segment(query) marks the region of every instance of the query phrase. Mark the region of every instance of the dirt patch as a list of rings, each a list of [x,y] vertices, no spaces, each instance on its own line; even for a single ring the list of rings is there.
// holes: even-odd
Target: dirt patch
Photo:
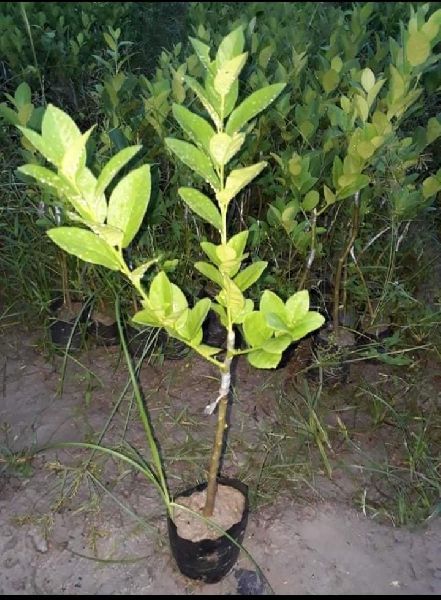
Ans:
[[[365,505],[358,512],[349,506],[353,483],[346,471],[340,470],[333,454],[333,480],[317,475],[305,485],[300,485],[303,471],[288,468],[310,438],[299,439],[298,413],[279,415],[275,395],[278,373],[252,373],[245,362],[238,364],[228,446],[223,473],[249,483],[252,506],[244,544],[255,562],[244,553],[234,570],[220,584],[206,585],[191,581],[179,574],[168,549],[165,509],[151,485],[128,469],[97,454],[89,465],[86,451],[47,449],[28,462],[34,451],[57,441],[83,441],[97,438],[113,409],[116,415],[103,440],[107,445],[129,444],[145,453],[144,440],[129,393],[121,404],[117,404],[128,379],[118,349],[92,349],[81,357],[81,366],[71,361],[60,398],[60,359],[53,363],[43,357],[28,334],[3,337],[1,348],[1,386],[2,457],[0,483],[0,594],[8,594],[240,595],[287,594],[437,594],[441,592],[441,568],[438,555],[441,524],[436,512],[423,526],[411,530],[373,522]],[[215,419],[203,416],[203,409],[219,386],[212,368],[196,358],[153,366],[145,365],[141,372],[143,388],[167,467],[172,494],[203,478]],[[339,451],[342,424],[349,429],[358,417],[355,400],[351,410],[328,412],[333,452]],[[350,435],[353,446],[362,444],[381,455],[389,440],[361,433]],[[377,390],[382,377],[369,366],[368,375]],[[383,420],[383,405],[379,405],[375,419]],[[427,410],[426,400],[421,397],[422,406]],[[314,407],[318,419],[321,406]]]

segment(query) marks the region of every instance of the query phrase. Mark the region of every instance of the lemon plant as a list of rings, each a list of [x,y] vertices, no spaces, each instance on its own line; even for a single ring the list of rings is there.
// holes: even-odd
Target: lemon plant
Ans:
[[[213,59],[208,45],[193,38],[191,42],[204,69],[203,84],[188,75],[184,81],[207,113],[208,118],[175,103],[172,108],[173,114],[187,139],[167,138],[166,143],[171,152],[201,179],[202,191],[193,187],[180,187],[179,195],[188,207],[213,227],[218,242],[202,241],[201,247],[208,260],[194,264],[200,273],[216,285],[219,291],[214,299],[202,298],[191,307],[181,289],[161,270],[154,276],[148,289],[143,282],[144,274],[159,260],[155,256],[131,269],[123,255],[142,225],[150,197],[151,185],[150,167],[144,163],[131,169],[121,178],[120,173],[140,151],[141,146],[131,146],[123,149],[107,162],[97,177],[88,167],[86,146],[93,129],[82,133],[68,114],[50,104],[44,113],[40,134],[20,125],[21,132],[52,167],[28,164],[19,168],[21,173],[35,179],[42,187],[50,189],[66,207],[72,225],[52,228],[47,233],[54,243],[67,252],[85,261],[122,273],[138,292],[143,308],[132,317],[134,322],[144,326],[164,328],[169,335],[183,342],[219,369],[220,385],[218,396],[205,409],[206,414],[218,410],[217,427],[209,466],[207,497],[203,513],[207,518],[213,514],[231,381],[231,363],[239,355],[245,355],[251,365],[260,369],[276,368],[286,347],[322,326],[324,319],[319,313],[309,310],[308,290],[300,290],[284,302],[274,291],[264,290],[257,307],[245,293],[259,278],[267,265],[265,261],[249,262],[246,250],[248,231],[244,230],[234,235],[229,235],[227,214],[231,203],[267,166],[265,160],[244,167],[237,158],[247,135],[252,130],[254,118],[274,101],[284,88],[284,83],[266,85],[239,102],[239,78],[249,56],[244,50],[245,40],[242,27],[238,27],[222,40]],[[227,332],[227,348],[222,360],[222,349],[204,344],[202,327],[210,308],[216,312]],[[235,329],[240,326],[247,348],[236,348]]]

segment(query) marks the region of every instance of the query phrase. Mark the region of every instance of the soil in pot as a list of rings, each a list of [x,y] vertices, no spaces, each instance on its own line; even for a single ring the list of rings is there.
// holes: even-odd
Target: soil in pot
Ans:
[[[168,518],[168,523],[170,543],[173,555],[181,572],[190,578],[201,580],[207,583],[215,583],[219,581],[229,572],[236,562],[239,555],[240,549],[232,540],[220,533],[219,529],[208,525],[203,519],[193,515],[184,509],[174,509],[173,519]],[[217,525],[239,544],[243,541],[248,518],[248,493],[247,486],[237,480],[219,480],[214,514],[211,518]],[[203,483],[180,494],[176,497],[175,501],[201,515],[205,503],[207,483]]]
[[[65,304],[62,299],[57,299],[51,303],[50,309],[52,314],[49,327],[51,340],[53,344],[56,348],[64,350],[67,348],[72,351],[81,349],[84,338],[84,324],[87,318],[87,311],[83,303],[79,302],[72,302],[69,307]]]

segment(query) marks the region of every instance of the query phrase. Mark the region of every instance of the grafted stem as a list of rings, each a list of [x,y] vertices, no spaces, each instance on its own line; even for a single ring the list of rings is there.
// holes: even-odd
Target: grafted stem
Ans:
[[[228,331],[227,340],[227,353],[223,364],[221,386],[219,390],[218,403],[218,415],[216,431],[210,463],[208,478],[207,493],[206,502],[203,511],[203,516],[208,517],[212,516],[214,511],[217,488],[217,479],[222,453],[224,437],[227,427],[227,411],[231,377],[231,365],[234,354],[235,346],[235,334],[232,328]]]

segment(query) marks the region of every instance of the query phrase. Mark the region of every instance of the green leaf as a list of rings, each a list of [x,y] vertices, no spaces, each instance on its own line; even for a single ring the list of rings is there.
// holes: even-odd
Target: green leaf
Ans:
[[[227,164],[231,159],[240,149],[245,139],[245,135],[236,133],[232,137],[225,133],[216,133],[211,139],[209,147],[209,151],[217,165],[222,166]]]
[[[439,178],[434,176],[430,176],[424,180],[422,188],[423,190],[423,195],[425,199],[429,198],[434,195],[438,193],[441,189],[441,177]]]
[[[430,39],[421,31],[414,31],[408,38],[406,46],[406,56],[411,66],[415,67],[421,65],[429,58],[431,50]]]
[[[219,265],[220,263],[217,250],[218,250],[218,246],[210,242],[201,242],[200,244],[202,249],[208,257],[215,265]]]
[[[143,146],[137,145],[125,148],[121,150],[106,163],[101,172],[98,178],[95,191],[95,196],[101,196],[118,173],[139,151]]]
[[[340,77],[338,73],[333,69],[329,69],[329,70],[325,72],[322,78],[322,85],[325,92],[328,93],[332,92],[338,85],[340,81]]]
[[[273,292],[269,290],[265,290],[262,295],[260,302],[260,310],[265,314],[273,313],[278,315],[286,322],[287,316],[285,305],[281,299]]]
[[[210,47],[199,40],[195,38],[189,37],[191,43],[201,63],[205,69],[209,69],[211,64],[210,55]]]
[[[219,46],[216,57],[216,62],[218,67],[221,67],[225,62],[230,60],[242,53],[244,48],[245,40],[242,26],[239,26],[224,37]]]
[[[339,184],[341,184],[341,189],[338,190],[338,198],[341,200],[353,195],[365,187],[371,182],[369,176],[362,174],[354,174],[352,175],[344,175],[339,178]]]
[[[336,195],[325,185],[324,186],[324,194],[326,205],[329,206],[334,203],[335,203],[336,199]]]
[[[142,223],[148,204],[150,197],[151,186],[150,165],[144,165],[128,173],[116,186],[111,195],[109,202],[107,218],[107,224],[118,228],[122,230],[124,234],[122,246],[124,248],[128,246],[138,231]]]
[[[215,134],[215,132],[210,124],[206,120],[192,112],[183,106],[174,103],[172,109],[174,117],[184,131],[198,146],[202,148],[208,153],[210,152],[210,141]]]
[[[339,74],[343,67],[343,62],[340,56],[336,56],[332,59],[331,64],[331,69],[337,72]]]
[[[287,334],[286,335],[282,335],[271,339],[263,344],[262,349],[266,352],[279,354],[286,350],[292,342],[291,336]]]
[[[43,137],[34,131],[30,129],[20,126],[17,127],[22,133],[25,137],[39,153],[50,162],[57,167],[60,163],[60,160],[57,154],[55,154],[52,147],[50,143],[46,141]]]
[[[364,123],[365,122],[366,122],[368,118],[369,112],[369,107],[367,102],[362,96],[358,95],[356,95],[354,99],[355,105],[357,109],[358,114]]]
[[[31,103],[32,99],[32,95],[30,86],[26,82],[22,82],[16,89],[14,95],[15,103],[17,108]]]
[[[278,314],[271,312],[267,312],[269,313],[265,313],[265,320],[269,327],[275,331],[280,332],[291,334],[290,330],[284,319]]]
[[[241,291],[235,283],[228,277],[224,275],[223,288],[216,298],[219,303],[224,307],[229,306],[231,313],[232,322],[235,322],[236,317],[241,314],[245,307],[245,300]]]
[[[120,264],[117,256],[112,247],[94,233],[86,230],[74,227],[57,227],[49,230],[47,233],[51,240],[61,248],[67,252],[87,262],[104,266],[115,271],[120,269]]]
[[[264,160],[262,162],[243,168],[234,170],[228,175],[224,190],[217,193],[217,198],[220,203],[227,206],[229,202],[265,168],[267,164]]]
[[[319,193],[314,190],[310,190],[305,196],[302,202],[302,206],[303,210],[307,211],[307,212],[312,210],[318,205],[320,198]]]
[[[75,189],[72,186],[66,179],[60,176],[43,166],[31,164],[21,166],[16,169],[20,172],[37,180],[42,186],[50,189],[56,192],[61,198],[64,197],[70,200],[70,199],[76,195]],[[86,218],[90,215],[86,214],[84,215]]]
[[[188,320],[189,321],[188,326],[190,334],[190,338],[193,339],[197,334],[201,328],[204,321],[210,309],[211,303],[211,299],[205,298],[198,301],[193,308],[189,313]]]
[[[143,310],[139,311],[132,317],[132,321],[141,325],[144,325],[152,327],[161,327],[162,325],[161,321],[158,318],[153,311],[148,308],[144,308]]]
[[[250,364],[256,368],[263,369],[272,369],[277,367],[282,357],[282,354],[275,354],[264,351],[265,350],[255,350],[247,354],[247,359]]]
[[[56,163],[58,167],[65,153],[74,142],[77,139],[82,135],[74,121],[65,112],[51,104],[50,103],[45,112],[42,122],[42,134],[45,144],[52,148],[52,152],[58,162]]]
[[[201,103],[213,121],[217,129],[220,130],[222,127],[222,122],[219,115],[206,95],[205,91],[199,83],[192,77],[186,76],[184,79],[199,99]]]
[[[222,287],[223,283],[223,279],[221,274],[218,269],[208,263],[200,261],[195,263],[194,267],[206,277],[215,283]]]
[[[209,223],[219,231],[222,229],[222,219],[219,211],[212,201],[202,193],[195,189],[181,187],[178,191],[179,194],[184,201],[196,214]]]
[[[266,261],[257,261],[244,269],[239,273],[238,273],[234,279],[235,284],[238,286],[241,291],[245,291],[258,280],[268,264]]]
[[[173,312],[173,292],[172,285],[167,276],[162,270],[154,277],[150,286],[149,295],[149,303],[154,311],[164,315],[168,315]]]
[[[314,311],[309,311],[307,315],[302,318],[301,321],[294,325],[294,327],[290,327],[290,333],[294,342],[304,337],[313,331],[320,328],[325,322],[325,318],[319,313]]]
[[[228,120],[225,131],[230,135],[238,131],[247,123],[272,103],[279,95],[282,92],[286,85],[285,83],[280,83],[267,86],[253,93],[240,104],[231,114]]]
[[[199,175],[216,190],[220,187],[219,181],[212,167],[210,160],[202,151],[192,144],[172,138],[166,138],[165,141],[170,150],[175,153],[178,158],[185,164]]]
[[[0,106],[0,115],[10,124],[16,126],[18,126],[20,123],[17,112],[15,112],[12,108],[8,107],[6,103],[1,103]]]
[[[92,172],[86,167],[85,167],[78,172],[76,179],[76,185],[81,193],[81,197],[77,197],[75,200],[69,199],[78,212],[80,212],[80,206],[89,215],[91,220],[99,223],[103,223],[107,215],[107,203],[104,194],[96,197],[95,192],[97,181]]]
[[[252,347],[260,347],[267,341],[270,339],[273,333],[272,329],[267,325],[264,314],[258,311],[254,311],[245,316],[243,323],[243,331],[247,344]]]
[[[234,249],[236,257],[240,258],[243,254],[247,241],[249,233],[248,230],[245,230],[231,237],[227,243],[228,247]]]
[[[238,78],[247,60],[248,55],[247,51],[229,60],[224,62],[217,72],[214,78],[214,87],[217,93],[224,97],[228,94],[233,84]]]
[[[221,352],[223,350],[220,348],[214,347],[204,344],[201,344],[197,345],[196,350],[205,357],[208,357],[213,356]]]
[[[70,180],[75,181],[77,175],[80,170],[84,169],[87,157],[86,152],[86,144],[93,129],[93,127],[76,139],[75,139],[65,153],[62,159],[60,167],[61,172]]]
[[[434,141],[441,136],[441,123],[438,118],[433,117],[428,120],[427,127],[427,144],[431,144]]]
[[[363,87],[367,94],[374,86],[375,84],[375,76],[371,69],[367,68],[365,68],[362,73],[361,78],[361,83]]]
[[[307,290],[301,290],[290,297],[285,304],[289,322],[291,326],[305,317],[309,310],[309,294]]]

